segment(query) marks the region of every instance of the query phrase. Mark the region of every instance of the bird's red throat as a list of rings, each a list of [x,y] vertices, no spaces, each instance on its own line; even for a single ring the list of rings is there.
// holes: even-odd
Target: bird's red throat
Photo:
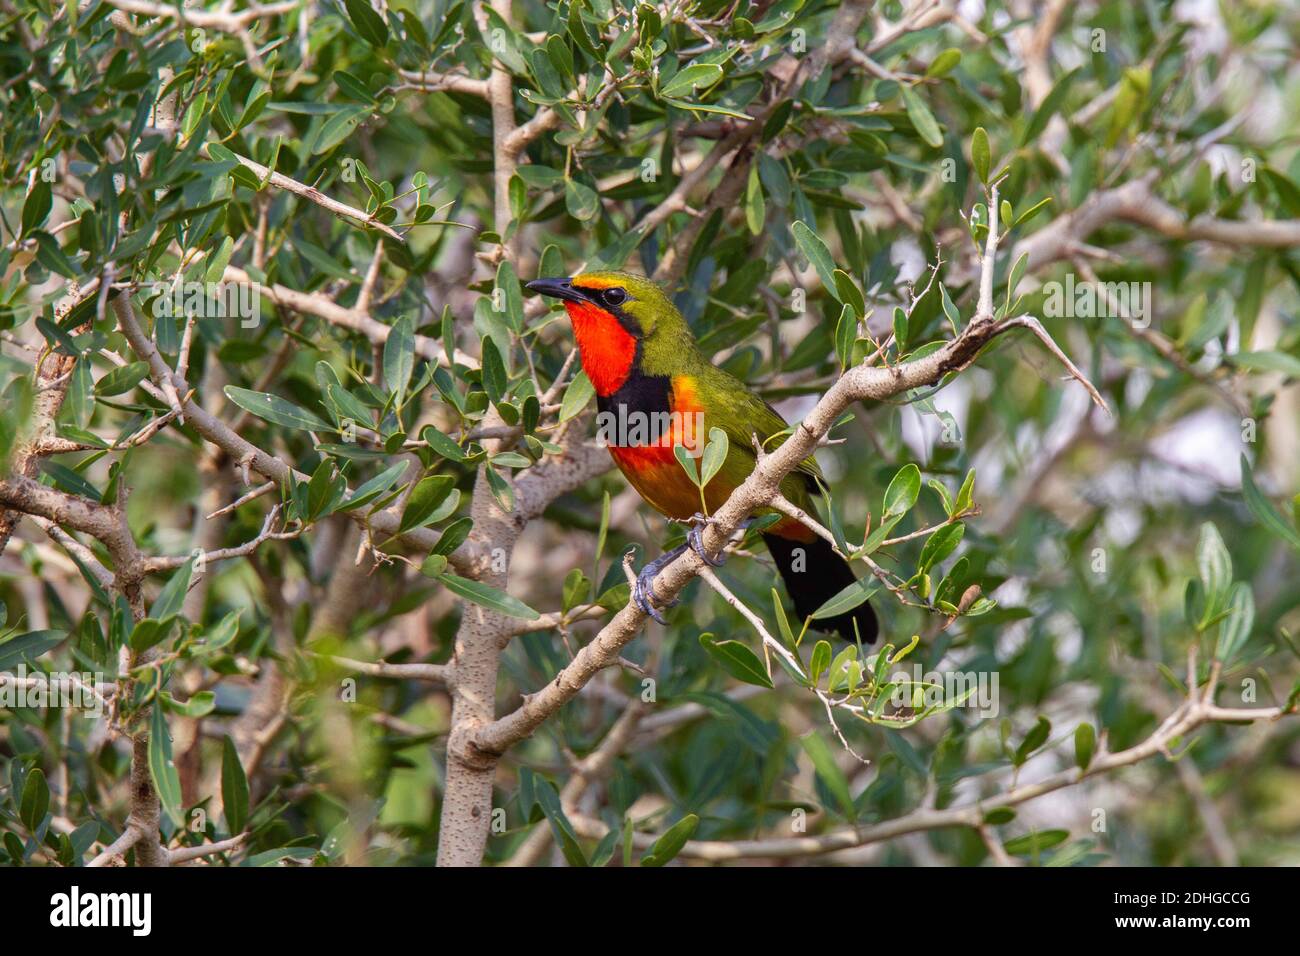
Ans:
[[[624,383],[630,374],[636,353],[636,338],[626,330],[614,315],[591,303],[566,301],[564,305],[571,319],[583,367],[597,394],[603,397],[615,393]]]

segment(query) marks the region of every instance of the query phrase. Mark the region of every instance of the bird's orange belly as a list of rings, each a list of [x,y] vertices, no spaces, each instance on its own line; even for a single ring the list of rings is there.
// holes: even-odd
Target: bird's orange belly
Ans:
[[[699,490],[678,463],[671,445],[648,445],[644,446],[610,446],[609,450],[614,460],[629,482],[645,501],[661,513],[673,519],[685,519],[702,511],[702,504],[711,513],[723,504],[734,488],[724,483],[721,475],[716,477],[706,486],[703,504]]]

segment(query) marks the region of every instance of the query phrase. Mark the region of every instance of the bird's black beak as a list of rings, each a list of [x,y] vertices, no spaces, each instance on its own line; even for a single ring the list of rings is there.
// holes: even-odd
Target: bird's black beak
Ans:
[[[584,290],[574,287],[570,278],[541,278],[525,284],[527,289],[548,296],[567,301],[580,302],[590,301],[589,297]]]

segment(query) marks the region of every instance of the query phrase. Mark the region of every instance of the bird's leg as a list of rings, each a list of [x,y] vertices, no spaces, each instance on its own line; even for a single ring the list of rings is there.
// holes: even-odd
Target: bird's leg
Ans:
[[[720,551],[716,558],[712,557],[705,548],[702,539],[702,531],[714,520],[710,517],[697,513],[688,521],[693,525],[687,535],[687,541],[690,547],[710,566],[719,567],[725,563],[726,559],[725,551]],[[745,530],[754,518],[746,518],[738,527],[738,530]]]
[[[653,605],[658,600],[653,588],[653,580],[661,570],[686,551],[686,545],[682,545],[667,552],[646,564],[638,574],[633,592],[633,598],[638,607],[658,623],[667,625],[667,621]],[[675,606],[679,601],[673,600],[667,607]]]

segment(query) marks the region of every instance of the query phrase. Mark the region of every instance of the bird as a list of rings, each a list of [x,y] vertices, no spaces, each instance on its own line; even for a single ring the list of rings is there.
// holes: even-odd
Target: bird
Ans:
[[[672,520],[694,523],[685,544],[646,564],[637,577],[633,600],[651,617],[664,624],[653,589],[654,576],[689,546],[714,567],[723,562],[704,551],[700,526],[745,480],[758,462],[753,437],[764,443],[789,429],[781,415],[740,380],[715,365],[702,352],[684,317],[654,281],[628,272],[592,271],[565,278],[540,278],[526,284],[529,290],[561,301],[570,318],[581,365],[595,391],[599,421],[629,423],[624,433],[607,440],[608,450],[628,482],[650,506]],[[849,562],[828,542],[799,521],[783,514],[761,533],[801,620],[806,620],[828,600],[857,581]],[[714,427],[727,435],[727,454],[719,470],[702,491],[676,458],[675,445],[686,445],[695,457]],[[875,642],[878,631],[877,617],[868,602],[841,614],[809,622],[814,630],[836,633],[847,641]],[[822,473],[811,455],[779,484],[783,497],[810,513],[811,497],[821,493]]]

